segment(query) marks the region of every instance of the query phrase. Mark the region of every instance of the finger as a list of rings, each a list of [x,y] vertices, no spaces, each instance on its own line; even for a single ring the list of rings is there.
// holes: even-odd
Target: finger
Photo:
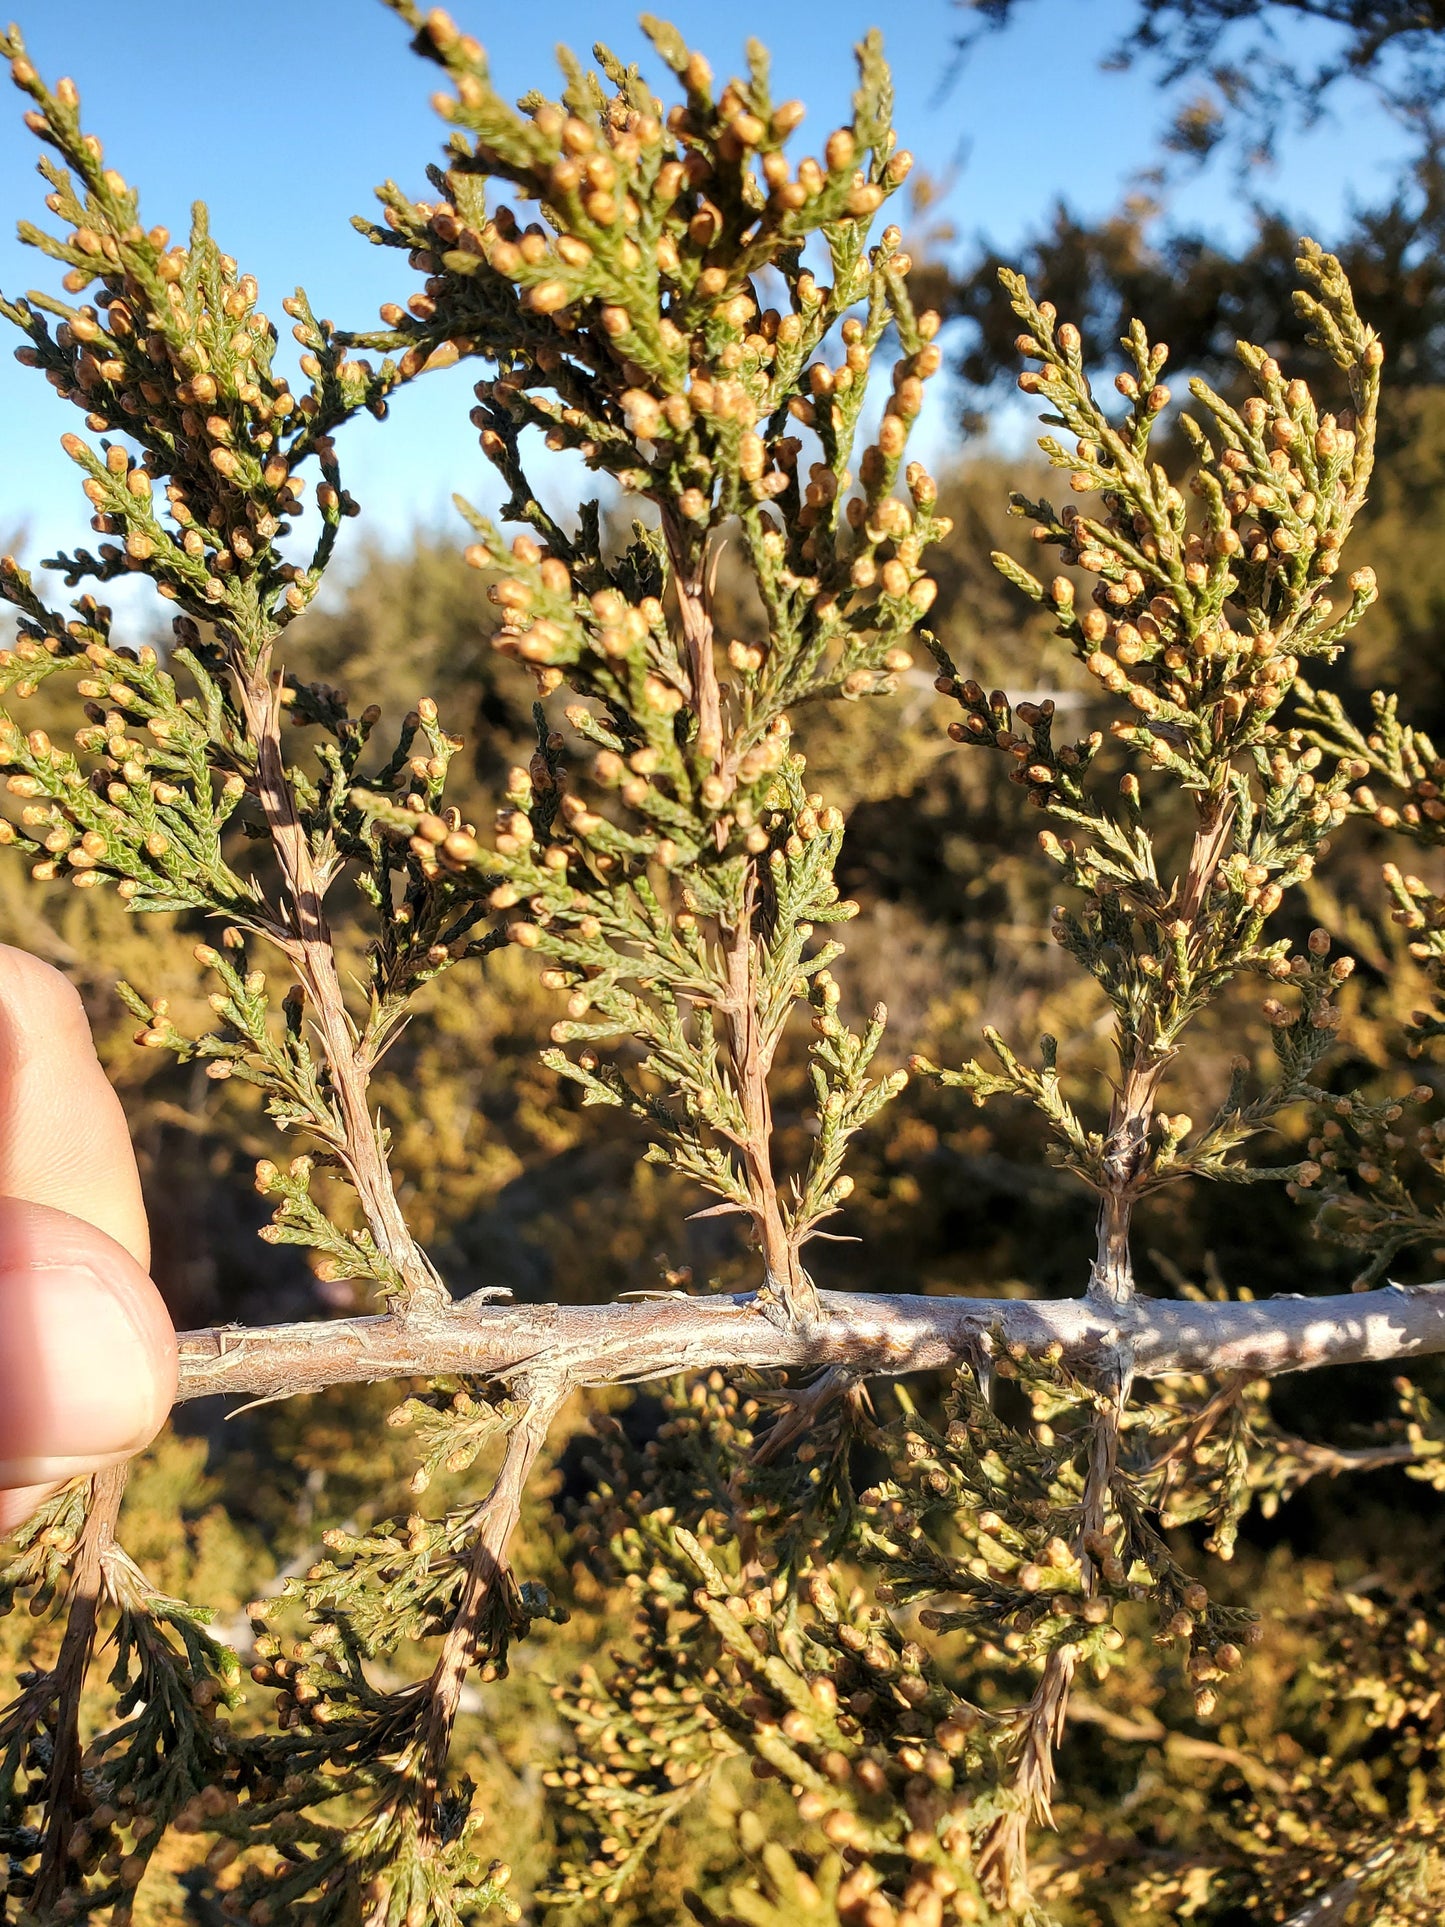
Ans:
[[[0,1197],[0,1534],[24,1520],[49,1485],[130,1456],[150,1441],[166,1418],[176,1386],[176,1340],[156,1286],[126,1250],[88,1222],[40,1203]]]
[[[0,944],[0,1195],[25,1199],[76,1215],[110,1235],[142,1266],[149,1264],[149,1238],[136,1163],[123,1110],[99,1063],[81,1001],[67,979],[49,965],[23,951]]]

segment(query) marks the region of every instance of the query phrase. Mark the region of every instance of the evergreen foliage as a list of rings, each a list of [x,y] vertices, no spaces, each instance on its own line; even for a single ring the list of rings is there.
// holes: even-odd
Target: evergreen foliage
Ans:
[[[1384,353],[1337,260],[1304,243],[1299,305],[1321,391],[1246,345],[1237,392],[1196,384],[1173,480],[1160,457],[1167,351],[1131,325],[1117,411],[1093,394],[1078,328],[1011,278],[1027,391],[1047,408],[1044,456],[1088,508],[1015,494],[1049,582],[999,542],[993,586],[950,532],[988,523],[980,478],[943,488],[904,452],[940,351],[883,205],[905,177],[879,43],[864,42],[852,119],[798,164],[783,154],[802,108],[773,102],[761,49],[725,88],[667,26],[644,22],[683,98],[668,112],[614,55],[510,109],[467,34],[393,1],[450,85],[437,102],[452,131],[426,203],[388,183],[371,239],[405,253],[424,288],[348,334],[290,297],[304,381],[293,394],[255,286],[197,221],[174,247],[10,31],[4,46],[42,142],[64,291],[3,304],[93,439],[66,437],[105,544],[55,559],[73,586],[141,573],[176,610],[163,648],[123,648],[89,591],[63,616],[7,561],[17,638],[0,659],[9,841],[63,908],[47,941],[119,961],[107,1038],[141,1132],[175,1133],[241,1222],[240,1156],[270,1209],[260,1285],[223,1276],[182,1345],[184,1400],[224,1391],[267,1401],[232,1444],[168,1437],[132,1471],[66,1486],[9,1542],[0,1603],[30,1608],[0,1729],[5,1920],[296,1920],[384,1927],[502,1917],[913,1927],[959,1922],[1431,1919],[1439,1912],[1436,1543],[1374,1564],[1271,1559],[1256,1525],[1322,1476],[1397,1467],[1437,1492],[1445,1432],[1428,1384],[1407,1380],[1353,1444],[1309,1437],[1270,1395],[1274,1374],[1445,1350],[1439,1292],[1378,1280],[1441,1244],[1440,1139],[1422,1070],[1445,1019],[1401,1005],[1414,965],[1440,985],[1445,901],[1391,866],[1378,919],[1321,892],[1370,893],[1348,835],[1439,842],[1445,764],[1392,693],[1366,713],[1321,679],[1377,595],[1368,567],[1334,581],[1372,476]],[[383,566],[340,616],[313,607],[350,502],[332,435],[437,365],[481,361],[474,424],[507,489],[513,541],[474,510],[468,553]],[[1214,1278],[1188,1213],[1240,1183],[1252,1238],[1361,1295],[1261,1301]],[[962,897],[904,930],[947,928],[904,1015],[913,1090],[877,1004],[836,977],[853,876],[874,910],[849,959],[857,977],[910,989],[889,905]],[[1068,1235],[991,1254],[976,1222],[965,1270],[936,1194],[997,1181],[1001,1163]],[[563,527],[527,480],[537,435],[642,500],[627,531],[591,503]],[[927,689],[908,647],[925,622],[953,742],[1001,754],[1014,787],[1001,798],[921,715],[860,700]],[[993,982],[999,905],[1057,945]],[[950,1092],[1026,1100],[979,1137]],[[498,613],[492,661],[463,654],[483,584]],[[382,1315],[278,1322],[308,1302],[295,1251],[334,1308]],[[1097,1207],[1097,1252],[1083,1299],[1082,1223],[1065,1186]],[[1049,819],[1036,872],[1018,861],[1023,813]],[[141,1069],[120,1067],[118,1011],[138,1019]],[[545,1248],[516,1232],[552,1204]]]

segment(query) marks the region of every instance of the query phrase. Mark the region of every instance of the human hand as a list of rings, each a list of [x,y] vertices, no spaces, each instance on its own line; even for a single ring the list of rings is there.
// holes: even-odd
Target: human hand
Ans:
[[[60,973],[26,953],[0,944],[0,1535],[21,1523],[55,1483],[124,1459],[148,1444],[163,1422],[176,1390],[176,1344],[169,1317],[148,1272],[149,1236],[134,1155],[121,1106],[99,1064],[79,997]]]

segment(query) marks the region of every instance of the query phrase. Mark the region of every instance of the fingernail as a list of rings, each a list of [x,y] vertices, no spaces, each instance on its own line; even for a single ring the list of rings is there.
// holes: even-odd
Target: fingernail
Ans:
[[[106,1459],[140,1448],[153,1433],[159,1418],[155,1364],[124,1291],[84,1265],[0,1272],[0,1379],[6,1395],[0,1401],[0,1487],[38,1484],[72,1476]]]

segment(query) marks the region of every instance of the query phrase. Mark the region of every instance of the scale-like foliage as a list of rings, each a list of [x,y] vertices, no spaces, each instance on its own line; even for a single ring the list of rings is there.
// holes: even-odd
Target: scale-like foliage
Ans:
[[[401,1927],[521,1911],[453,1742],[475,1694],[513,1691],[515,1645],[602,1600],[634,1609],[626,1641],[556,1684],[540,1908],[771,1927],[921,1927],[1135,1917],[1374,1902],[1402,1923],[1439,1887],[1429,1812],[1438,1790],[1430,1609],[1379,1584],[1312,1598],[1321,1662],[1286,1772],[1196,1730],[1239,1702],[1264,1622],[1189,1546],[1228,1560],[1251,1505],[1268,1514],[1319,1475],[1397,1464],[1439,1489],[1445,1432],[1426,1392],[1402,1381],[1401,1418],[1351,1447],[1314,1444],[1270,1408],[1274,1371],[1445,1348],[1429,1292],[1393,1290],[1300,1313],[1211,1290],[1156,1308],[1135,1290],[1134,1214],[1181,1180],[1284,1183],[1375,1280],[1400,1252],[1441,1240],[1441,1126],[1397,1127],[1430,1087],[1336,1077],[1352,959],[1291,915],[1351,815],[1435,843],[1445,768],[1385,696],[1369,731],[1299,670],[1332,663],[1376,592],[1367,568],[1332,586],[1370,479],[1383,352],[1334,260],[1304,243],[1300,309],[1349,398],[1337,414],[1259,349],[1240,348],[1255,393],[1236,406],[1196,383],[1186,487],[1155,459],[1167,352],[1134,325],[1117,413],[1093,396],[1075,328],[1010,281],[1053,464],[1096,511],[1014,498],[1061,572],[1048,585],[1002,554],[1006,582],[1040,607],[1092,686],[1083,734],[1062,741],[1059,703],[987,691],[930,637],[956,740],[1003,754],[1069,891],[1052,933],[1112,1017],[1116,1063],[1106,1116],[1064,1043],[987,1036],[995,1062],[935,1074],[942,1087],[1029,1100],[1067,1180],[1098,1199],[1098,1252],[1082,1303],[838,1294],[815,1248],[855,1193],[860,1147],[909,1074],[888,1064],[885,1008],[850,1018],[839,978],[844,811],[814,776],[849,738],[815,712],[894,690],[938,592],[924,558],[952,527],[907,441],[940,358],[937,315],[914,312],[901,230],[877,219],[907,174],[878,36],[863,41],[851,118],[794,162],[800,104],[774,101],[761,48],[725,86],[669,26],[644,21],[677,103],[601,46],[592,72],[565,56],[561,98],[499,99],[479,45],[444,16],[392,1],[450,87],[436,101],[450,133],[426,202],[388,182],[369,239],[402,253],[422,284],[369,331],[341,331],[290,296],[301,378],[293,392],[256,286],[196,217],[185,244],[141,224],[138,197],[10,30],[2,44],[41,142],[55,232],[23,232],[64,269],[63,290],[0,303],[89,436],[66,436],[103,544],[52,560],[71,586],[142,574],[176,613],[165,649],[121,647],[93,594],[60,615],[13,560],[0,567],[17,634],[0,658],[0,763],[17,810],[0,828],[35,876],[178,920],[203,979],[117,985],[145,1048],[229,1086],[248,1133],[264,1118],[305,1147],[256,1165],[268,1243],[307,1250],[322,1282],[376,1297],[379,1317],[186,1335],[182,1395],[243,1390],[263,1400],[397,1378],[416,1468],[341,1431],[295,1450],[345,1495],[234,1625],[215,1628],[126,1553],[121,1474],[71,1484],[43,1504],[0,1565],[0,1604],[29,1603],[39,1640],[0,1723],[4,1919],[143,1921],[160,1878],[227,1920]],[[411,1017],[478,994],[460,965],[517,974],[529,957],[554,1004],[549,1101],[622,1111],[680,1196],[745,1232],[750,1290],[695,1294],[681,1266],[640,1303],[512,1305],[498,1265],[452,1291],[419,1234],[444,1209],[409,1187],[376,1096],[414,1123],[395,1058]],[[513,735],[471,763],[442,708],[464,697],[459,673],[394,719],[281,661],[286,629],[313,604],[348,514],[334,435],[436,366],[477,363],[475,423],[517,536],[462,503],[503,669],[536,698],[528,759],[490,669],[476,678]],[[1069,1816],[1059,1753],[1072,1709],[1116,1738],[1251,1772],[1165,1855],[1170,1819],[1141,1782],[1134,1844],[1100,1818],[1029,1857],[1029,1832]],[[1264,976],[1274,1073],[1240,1062],[1206,1124],[1163,1107],[1165,1083],[1246,976]],[[536,443],[577,453],[609,493],[559,522],[527,476]],[[1445,972],[1445,903],[1394,869],[1386,884],[1419,962]],[[523,1534],[536,1577],[515,1571],[511,1546],[538,1462],[558,1467],[554,1531]],[[662,1413],[610,1414],[601,1385],[673,1379]],[[675,1891],[659,1868],[680,1831],[713,1824],[711,1844]],[[552,1461],[547,1436],[574,1398],[593,1437]],[[871,1393],[867,1381],[949,1365],[951,1388]],[[1258,1140],[1307,1112],[1305,1155],[1258,1157]],[[1146,1671],[1165,1710],[1133,1719],[1116,1704]],[[806,1130],[776,1124],[785,1078],[812,1101]],[[1369,1735],[1409,1729],[1408,1758],[1381,1763]],[[1445,1027],[1421,1012],[1412,1050]]]

